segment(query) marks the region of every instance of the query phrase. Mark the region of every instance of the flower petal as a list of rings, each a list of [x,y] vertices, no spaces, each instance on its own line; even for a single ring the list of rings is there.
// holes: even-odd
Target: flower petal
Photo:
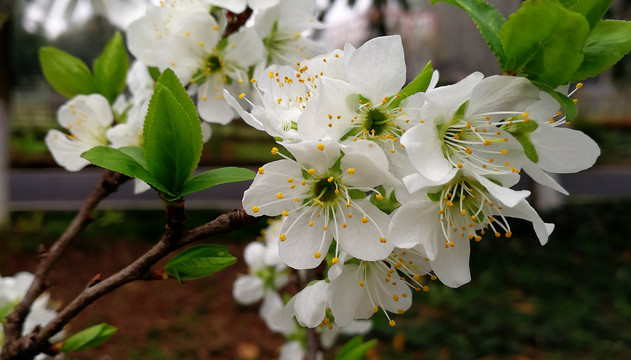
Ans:
[[[435,260],[430,261],[432,269],[438,278],[446,285],[450,287],[455,288],[467,283],[471,280],[469,265],[470,247],[469,240],[456,242],[453,247],[445,248],[444,247],[440,249]]]
[[[301,195],[301,185],[297,185],[294,189],[290,189],[293,182],[288,182],[288,178],[302,179],[301,168],[297,163],[291,160],[279,160],[264,165],[259,171],[249,189],[244,192],[242,204],[247,213],[254,216],[276,216],[281,214],[283,210],[291,211],[301,205],[293,199]]]
[[[600,150],[598,144],[583,132],[567,128],[554,127],[547,125],[540,125],[538,129],[531,133],[530,139],[534,145],[539,158],[537,165],[543,170],[555,173],[572,173],[584,170],[592,166],[600,154]]]
[[[454,167],[444,156],[442,152],[442,143],[438,136],[437,130],[432,122],[417,125],[406,132],[401,138],[401,142],[405,147],[412,164],[419,173],[431,181],[435,182],[447,178],[452,171]]]
[[[243,275],[235,280],[233,287],[233,296],[235,300],[239,303],[243,305],[249,305],[254,303],[258,301],[262,298],[264,294],[263,287],[263,283],[262,279],[256,276],[248,275]]]
[[[396,210],[392,216],[390,227],[390,237],[395,246],[399,248],[411,248],[419,245],[425,249],[425,253],[429,259],[434,260],[437,256],[438,252],[444,243],[444,237],[440,223],[440,203],[427,200],[425,201],[415,201],[406,203]]]
[[[311,285],[308,286],[295,295],[295,300],[294,307],[296,319],[301,326],[311,328],[317,327],[324,319],[328,305],[327,299],[328,297],[328,285],[326,281],[320,280]]]
[[[339,232],[335,234],[341,248],[350,255],[359,259],[367,261],[372,261],[384,259],[390,254],[394,247],[394,243],[388,240],[389,217],[370,202],[366,200],[355,200],[351,209],[347,214],[341,213],[339,211],[335,214]],[[347,223],[346,227],[338,227],[343,223]],[[352,217],[346,216],[352,213]]]

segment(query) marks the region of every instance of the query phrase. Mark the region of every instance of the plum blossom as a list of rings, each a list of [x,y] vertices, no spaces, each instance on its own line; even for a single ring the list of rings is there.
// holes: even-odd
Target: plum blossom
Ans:
[[[376,186],[391,180],[392,175],[388,173],[386,157],[374,143],[365,141],[355,143],[343,148],[335,142],[306,142],[284,145],[295,156],[296,160],[286,159],[269,163],[260,168],[250,188],[244,193],[243,206],[248,214],[256,216],[265,215],[272,216],[281,215],[288,217],[280,233],[280,257],[288,265],[296,269],[307,269],[319,266],[334,237],[340,249],[355,257],[366,260],[377,260],[387,257],[394,247],[387,240],[388,216],[365,198],[365,191],[373,191]],[[272,154],[281,154],[274,148]]]
[[[3,317],[10,313],[17,304],[22,300],[34,278],[33,274],[25,272],[20,272],[11,277],[0,277],[0,354],[4,336],[4,330],[2,324]],[[57,312],[50,307],[50,294],[44,293],[34,301],[23,325],[22,335],[25,335],[33,331],[37,326],[46,324],[57,316]],[[54,342],[62,340],[66,334],[62,330],[50,340]],[[40,354],[35,357],[36,360],[42,360],[48,358],[45,354]],[[62,354],[55,358],[63,358]]]
[[[107,99],[97,93],[89,95],[77,95],[59,108],[57,115],[57,122],[71,134],[64,133],[58,130],[49,130],[45,138],[45,142],[55,161],[70,172],[78,171],[90,163],[81,157],[82,153],[95,147],[109,144],[106,133],[114,120],[113,114]]]
[[[462,176],[451,181],[438,192],[430,195],[435,200],[430,200],[426,193],[420,192],[405,200],[402,206],[395,211],[390,226],[390,232],[394,243],[397,247],[420,249],[426,254],[432,270],[446,286],[457,287],[470,281],[469,260],[471,240],[480,241],[485,232],[490,231],[496,238],[504,237],[509,238],[513,235],[506,217],[517,217],[531,222],[538,238],[543,246],[546,242],[555,225],[544,223],[536,212],[525,199],[531,193],[527,191],[517,191],[498,185],[484,177],[475,174],[470,177]]]

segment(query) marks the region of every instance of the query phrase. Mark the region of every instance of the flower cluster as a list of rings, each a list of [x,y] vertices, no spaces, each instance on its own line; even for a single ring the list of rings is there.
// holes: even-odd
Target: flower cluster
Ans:
[[[4,332],[2,324],[5,316],[12,312],[15,306],[22,300],[34,278],[33,274],[25,272],[21,272],[12,277],[0,277],[0,352],[4,337]],[[55,310],[51,309],[49,305],[50,301],[50,296],[46,293],[36,299],[33,304],[28,315],[25,320],[22,332],[25,335],[33,331],[39,325],[45,324],[54,319],[57,314]],[[65,336],[63,330],[51,340],[60,341]],[[43,354],[41,354],[34,358],[40,360],[48,357]]]
[[[327,279],[306,287],[287,304],[301,325],[315,327],[327,320],[346,327],[355,319],[367,319],[382,308],[391,325],[396,324],[387,312],[402,313],[411,306],[412,291],[428,291],[426,276],[454,288],[470,281],[469,258],[471,241],[479,241],[486,235],[509,238],[512,234],[508,218],[515,217],[530,221],[541,244],[545,244],[554,226],[544,222],[526,199],[530,192],[510,189],[520,179],[522,168],[537,182],[565,192],[547,173],[575,172],[591,166],[599,154],[598,146],[584,134],[564,127],[565,119],[557,102],[524,78],[512,76],[490,76],[474,73],[454,85],[435,87],[439,76],[435,72],[424,88],[411,92],[405,85],[405,66],[400,36],[374,38],[358,48],[350,46],[288,66],[271,66],[254,79],[260,100],[244,106],[228,91],[224,92],[228,101],[248,124],[273,136],[286,151],[273,148],[272,153],[282,158],[261,167],[252,185],[244,194],[243,207],[252,216],[282,216],[286,219],[277,238],[280,259],[293,269],[313,269],[326,262],[329,269]],[[248,94],[240,93],[237,98],[247,98]]]
[[[154,88],[155,76],[151,75],[149,69],[160,71],[171,68],[191,95],[196,97],[205,141],[211,136],[209,123],[227,124],[236,114],[224,99],[223,90],[251,93],[250,77],[255,70],[273,64],[288,64],[324,51],[322,47],[308,38],[309,32],[322,26],[315,18],[315,0],[286,0],[248,1],[247,6],[254,10],[249,23],[235,31],[230,30],[230,21],[239,21],[239,16],[232,12],[243,12],[246,1],[190,0],[166,0],[157,5],[148,5],[145,15],[130,24],[126,33],[130,52],[137,58],[127,75],[127,95],[121,94],[112,105],[100,94],[76,95],[58,110],[57,120],[67,133],[51,129],[44,140],[55,161],[69,171],[78,171],[90,163],[81,157],[82,153],[95,147],[104,145],[116,148],[127,146],[141,146],[144,121]],[[137,181],[137,190],[149,188]]]

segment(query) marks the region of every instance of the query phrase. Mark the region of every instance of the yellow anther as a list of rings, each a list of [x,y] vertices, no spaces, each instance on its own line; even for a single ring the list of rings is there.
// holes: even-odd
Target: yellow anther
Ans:
[[[333,182],[334,181],[334,177],[332,176],[328,178],[327,181],[328,182]]]
[[[462,168],[463,167],[462,163],[458,163],[457,166],[458,168]]]
[[[185,32],[186,37],[187,36],[190,36],[190,32]]]
[[[264,175],[264,168],[260,167],[258,170],[258,173],[262,175],[263,173]]]
[[[578,99],[572,99],[573,102],[576,103],[578,102]]]
[[[450,247],[454,247],[455,245],[453,241],[450,241],[449,244]]]
[[[304,185],[302,186],[306,185],[306,180],[303,179],[301,182],[301,185]]]
[[[487,139],[487,141],[486,139],[483,143],[484,146],[489,146],[491,143],[491,141]]]
[[[468,122],[466,125],[466,128],[469,129],[470,129],[472,125],[470,125],[472,124]]]
[[[201,47],[205,46],[204,45],[204,42],[201,42],[201,41],[197,44]]]
[[[342,226],[343,228],[347,228],[347,224],[345,223],[343,223]]]
[[[254,213],[258,213],[260,209],[256,206],[254,206],[253,205],[252,210]]]
[[[578,89],[582,87],[583,87],[583,83],[577,83],[576,86],[577,90]]]
[[[353,168],[349,168],[347,171],[348,174],[355,174],[355,169]]]
[[[320,258],[321,257],[321,253],[320,252],[316,252],[315,254],[314,252],[314,257],[316,258]]]
[[[384,199],[384,197],[382,195],[378,194],[375,195],[376,199],[380,201]]]
[[[402,309],[398,309],[398,313],[400,314],[404,314],[404,310]]]
[[[202,101],[206,101],[207,99],[207,97],[206,96],[202,96]]]
[[[256,81],[256,79],[252,78],[251,80],[250,78],[250,83],[255,83]]]
[[[283,194],[280,192],[276,194],[276,197],[279,199],[283,199],[284,195],[283,197]]]
[[[281,240],[279,241],[284,241],[286,240],[286,236],[285,234],[281,234],[279,238]]]
[[[339,189],[335,189],[334,192],[336,195],[339,195],[340,192]]]
[[[323,228],[324,232],[325,231],[327,230],[327,226],[325,225]]]
[[[278,148],[274,147],[273,147],[270,152],[271,152],[272,155],[276,155],[278,152],[279,151]]]
[[[284,210],[282,212],[283,217],[284,216],[288,216],[289,215],[288,211]]]
[[[512,236],[512,232],[511,231],[507,231],[505,234],[505,237],[510,238]]]
[[[247,95],[245,93],[241,93],[239,96],[239,99],[241,99],[245,97]]]
[[[324,145],[322,144],[318,144],[317,147],[318,150],[323,151],[324,149]]]
[[[294,201],[299,202],[300,202],[300,199],[296,197],[295,199],[294,197]],[[293,184],[292,186],[294,186]]]
[[[501,154],[507,154],[508,152],[508,150],[507,149],[503,149],[501,152],[503,153]]]
[[[521,114],[522,117],[526,118],[530,115],[529,114],[528,112],[523,112],[525,113]]]
[[[427,286],[423,286],[423,290],[424,292],[428,292],[429,291],[429,287]]]
[[[270,71],[268,75],[269,75],[270,78],[273,78],[274,76],[274,72],[272,71]]]
[[[413,277],[414,280],[419,281],[421,278],[422,277],[418,274],[414,274]]]
[[[331,260],[332,264],[336,264],[338,261],[338,257],[333,257]],[[327,317],[325,320],[328,319]]]
[[[382,237],[379,239],[381,243],[386,243],[386,239]]]
[[[218,31],[219,29],[219,28],[216,24],[214,27],[213,25],[213,30]]]
[[[365,224],[366,222],[367,224],[368,220],[366,217],[362,217],[361,220],[361,222]]]
[[[359,283],[360,287],[364,287],[364,282],[360,280]]]
[[[451,207],[453,206],[453,202],[449,200],[447,200],[446,203],[447,206]]]
[[[314,175],[315,173],[316,172],[314,168],[312,168],[307,171],[309,175]]]
[[[389,323],[390,326],[393,327],[397,324],[396,323],[394,320],[390,320]]]

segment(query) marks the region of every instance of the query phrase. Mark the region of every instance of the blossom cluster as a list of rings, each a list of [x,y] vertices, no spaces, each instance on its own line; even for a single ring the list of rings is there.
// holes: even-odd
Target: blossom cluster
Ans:
[[[0,352],[1,352],[4,336],[4,330],[2,325],[5,316],[12,312],[15,306],[22,300],[34,278],[33,274],[25,272],[21,272],[11,277],[0,277]],[[25,320],[23,327],[22,334],[27,334],[34,330],[37,326],[45,324],[54,319],[57,314],[55,310],[50,307],[50,294],[44,293],[34,301],[29,313]],[[63,330],[51,340],[60,341],[65,336]],[[48,358],[45,354],[40,354],[35,359],[39,360]]]
[[[142,131],[155,80],[148,69],[161,72],[168,68],[174,71],[191,96],[196,97],[205,142],[211,135],[209,123],[228,124],[236,114],[224,100],[223,89],[238,93],[251,91],[250,77],[258,69],[273,64],[287,64],[322,52],[324,48],[308,38],[309,32],[322,26],[315,17],[315,0],[222,1],[218,0],[166,0],[157,5],[148,5],[145,15],[131,23],[126,31],[129,50],[136,59],[127,75],[128,95],[121,94],[111,106],[105,97],[99,94],[77,95],[58,109],[57,120],[67,133],[51,129],[44,140],[55,161],[69,171],[78,171],[90,163],[80,155],[91,148],[104,145],[116,148],[127,146],[142,146]],[[254,11],[249,22],[235,31],[230,30],[231,21],[238,21],[247,4]],[[149,189],[138,185],[137,189]]]
[[[437,86],[438,74],[434,73],[425,88],[412,93],[405,87],[405,64],[400,36],[373,38],[358,49],[348,44],[344,48],[287,66],[271,66],[254,78],[259,100],[243,106],[236,100],[247,98],[247,94],[224,92],[228,101],[248,124],[273,136],[280,146],[271,150],[281,159],[262,166],[243,198],[244,209],[252,216],[283,216],[285,220],[277,239],[280,259],[293,269],[314,269],[326,261],[328,272],[326,279],[306,287],[288,304],[301,324],[314,328],[330,315],[338,326],[346,326],[356,319],[368,319],[381,308],[393,327],[395,323],[388,313],[402,313],[410,307],[413,291],[429,290],[426,276],[453,288],[470,281],[469,260],[471,241],[480,241],[486,233],[499,238],[510,238],[512,233],[508,218],[515,217],[530,221],[540,242],[544,245],[555,226],[544,222],[526,199],[531,192],[512,189],[524,171],[534,180],[561,192],[567,193],[549,174],[580,171],[592,165],[600,152],[595,142],[581,132],[564,127],[566,120],[557,102],[523,77],[498,75],[487,77],[475,72],[454,85]],[[298,300],[306,293],[311,300],[307,303]]]

